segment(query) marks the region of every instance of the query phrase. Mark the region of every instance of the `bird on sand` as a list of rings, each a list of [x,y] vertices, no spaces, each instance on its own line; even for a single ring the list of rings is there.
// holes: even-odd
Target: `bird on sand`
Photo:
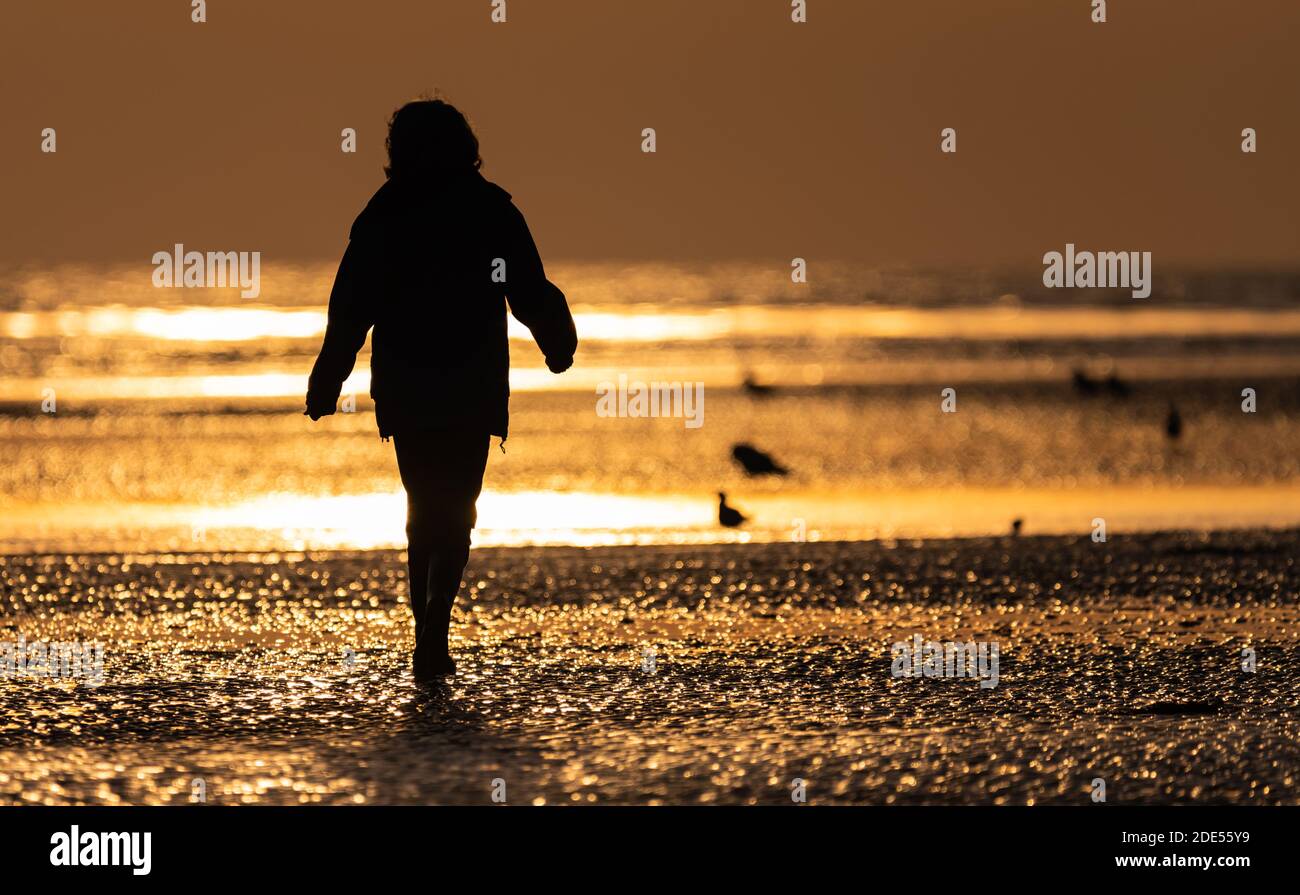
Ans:
[[[725,492],[718,492],[719,501],[718,516],[719,522],[723,527],[734,528],[743,524],[747,519],[743,514],[736,509],[728,505]]]
[[[776,462],[770,455],[748,444],[742,443],[734,446],[732,450],[733,459],[743,467],[746,473],[752,476],[770,474],[780,476],[788,475],[788,469]]]
[[[1011,529],[1011,533],[1013,537],[1019,536],[1023,525],[1023,518],[1017,518],[1012,521]]]
[[[1165,429],[1167,435],[1170,440],[1177,440],[1182,436],[1183,426],[1181,416],[1175,404],[1171,401],[1169,407],[1169,412],[1166,420]]]
[[[753,396],[762,398],[771,396],[774,391],[773,387],[758,383],[752,375],[747,374],[744,378],[742,383],[742,387],[745,392]]]
[[[1072,382],[1075,390],[1081,394],[1090,396],[1096,395],[1099,389],[1099,385],[1098,381],[1091,378],[1084,370],[1076,368],[1072,372]]]
[[[1117,374],[1112,372],[1105,381],[1106,388],[1112,397],[1123,399],[1128,398],[1131,394],[1131,389],[1128,383],[1121,379]]]

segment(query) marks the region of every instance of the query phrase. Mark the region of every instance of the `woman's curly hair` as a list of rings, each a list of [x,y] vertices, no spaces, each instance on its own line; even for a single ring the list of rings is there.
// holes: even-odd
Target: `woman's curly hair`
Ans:
[[[415,178],[476,171],[482,166],[478,140],[464,114],[453,105],[440,98],[422,98],[407,103],[395,111],[389,121],[386,143],[388,163],[384,170],[388,177]]]

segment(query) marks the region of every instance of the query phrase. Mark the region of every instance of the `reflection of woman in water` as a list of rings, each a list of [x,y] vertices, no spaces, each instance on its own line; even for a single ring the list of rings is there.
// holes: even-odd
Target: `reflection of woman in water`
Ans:
[[[334,413],[341,388],[372,325],[371,390],[381,437],[393,437],[400,476],[407,494],[408,580],[417,636],[412,668],[418,678],[455,672],[448,650],[449,616],[467,560],[491,435],[507,438],[509,358],[506,307],[532,332],[552,372],[561,373],[571,365],[578,339],[563,292],[548,281],[524,218],[504,190],[481,177],[478,141],[462,113],[442,100],[423,100],[405,104],[389,123],[387,180],[355,220],[330,296],[327,332],[309,381],[306,412],[313,420]]]

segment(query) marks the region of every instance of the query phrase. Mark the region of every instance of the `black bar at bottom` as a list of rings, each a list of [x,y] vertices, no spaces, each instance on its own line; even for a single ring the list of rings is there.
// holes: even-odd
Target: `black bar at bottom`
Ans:
[[[1222,881],[1262,868],[1275,872],[1296,866],[1289,829],[1298,816],[1286,808],[1097,806],[1093,807],[981,808],[826,808],[806,805],[787,808],[383,808],[247,808],[208,806],[143,808],[50,808],[35,806],[0,809],[0,849],[7,878],[116,879],[119,883],[192,882],[214,885],[230,882],[377,882],[414,874],[434,885],[447,873],[492,883],[582,880],[601,885],[735,883],[745,878],[821,885],[846,873],[864,883],[901,871],[946,887],[959,880],[1059,882],[1076,873],[1181,880],[1191,875]],[[146,875],[144,838],[103,835],[148,832]],[[80,849],[71,855],[74,832]]]

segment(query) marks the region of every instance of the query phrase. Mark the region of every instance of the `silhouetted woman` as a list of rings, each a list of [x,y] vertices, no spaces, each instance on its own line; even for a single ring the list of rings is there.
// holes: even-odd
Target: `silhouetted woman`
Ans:
[[[337,399],[372,326],[371,390],[381,437],[393,439],[401,479],[407,494],[408,580],[417,636],[412,668],[418,678],[455,673],[447,645],[450,614],[467,560],[491,435],[508,436],[509,359],[506,307],[531,331],[551,371],[559,374],[571,366],[578,339],[563,292],[548,281],[526,222],[507,192],[482,177],[478,141],[463,114],[444,100],[422,100],[403,105],[389,121],[387,179],[355,221],[330,295],[327,332],[309,381],[306,413],[314,420],[335,412]]]

